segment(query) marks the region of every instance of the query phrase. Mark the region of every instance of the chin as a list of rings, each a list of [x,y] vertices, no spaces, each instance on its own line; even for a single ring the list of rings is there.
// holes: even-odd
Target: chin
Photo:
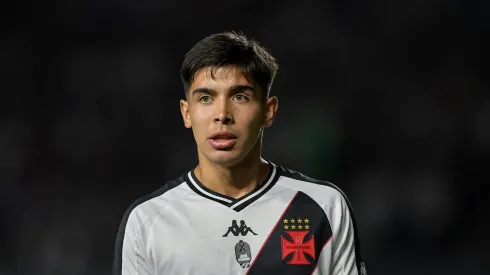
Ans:
[[[227,167],[233,166],[241,162],[244,158],[245,157],[236,152],[230,151],[219,151],[215,152],[210,153],[212,154],[207,155],[207,158],[212,162],[219,165]]]

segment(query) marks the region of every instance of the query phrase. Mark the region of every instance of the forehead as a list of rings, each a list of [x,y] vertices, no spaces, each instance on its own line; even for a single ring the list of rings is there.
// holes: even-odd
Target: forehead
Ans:
[[[191,86],[191,90],[198,88],[206,87],[215,89],[224,88],[230,87],[236,85],[246,85],[253,86],[253,83],[249,82],[245,74],[241,72],[238,68],[229,66],[227,67],[209,67],[198,70],[195,75]]]

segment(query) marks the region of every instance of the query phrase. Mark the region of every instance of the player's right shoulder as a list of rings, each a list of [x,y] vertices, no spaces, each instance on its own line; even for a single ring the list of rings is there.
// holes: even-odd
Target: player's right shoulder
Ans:
[[[182,176],[166,183],[160,188],[146,195],[135,200],[127,209],[125,213],[121,224],[133,226],[135,231],[146,223],[152,220],[151,218],[159,214],[172,201],[182,196],[187,191],[182,188],[185,182],[185,178]]]

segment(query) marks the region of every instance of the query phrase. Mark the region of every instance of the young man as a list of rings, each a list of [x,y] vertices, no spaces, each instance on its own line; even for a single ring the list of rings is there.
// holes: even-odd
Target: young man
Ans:
[[[118,233],[113,275],[174,275],[197,274],[201,275],[234,274],[365,274],[365,268],[361,258],[354,217],[347,199],[339,189],[330,183],[312,179],[261,158],[263,129],[271,126],[278,108],[278,99],[269,94],[278,66],[274,58],[256,42],[239,33],[225,32],[206,37],[199,42],[186,54],[181,71],[186,99],[179,102],[185,127],[192,129],[197,145],[198,165],[192,170],[132,204],[125,214]]]

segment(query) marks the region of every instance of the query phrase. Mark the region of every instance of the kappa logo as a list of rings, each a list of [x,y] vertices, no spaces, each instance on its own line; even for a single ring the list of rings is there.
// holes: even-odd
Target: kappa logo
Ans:
[[[254,235],[257,235],[252,229],[245,224],[245,221],[241,220],[240,222],[240,226],[239,227],[236,220],[234,220],[233,219],[232,224],[229,228],[228,226],[228,230],[223,236],[223,237],[227,237],[231,232],[234,236],[240,236],[238,235],[245,236],[250,232]]]
[[[310,231],[309,219],[305,218],[303,220],[299,218],[296,220],[292,218],[290,219],[284,219],[283,221],[285,232],[292,240],[292,242],[287,239],[282,235],[281,238],[282,260],[285,260],[287,264],[301,265],[306,264],[311,264],[310,260],[305,256],[308,255],[311,259],[315,260],[315,247],[314,234],[306,240],[306,236]]]

